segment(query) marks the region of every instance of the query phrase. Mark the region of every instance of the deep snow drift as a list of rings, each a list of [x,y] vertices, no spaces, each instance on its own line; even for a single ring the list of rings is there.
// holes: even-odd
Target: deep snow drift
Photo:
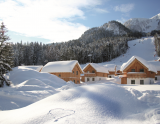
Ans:
[[[46,73],[40,73],[35,70],[39,67],[35,66],[21,66],[13,68],[13,71],[12,71],[5,76],[8,77],[9,77],[13,84],[9,87],[0,88],[0,96],[1,100],[0,105],[0,110],[7,110],[19,108],[23,107],[39,100],[56,93],[59,92],[57,89],[58,88],[64,87],[68,84],[63,80],[61,79],[56,76]]]
[[[51,123],[66,124],[64,123],[73,124],[91,123],[93,124],[102,123],[100,124],[106,123],[129,124],[127,123],[135,124],[139,123],[144,124],[148,123],[149,124],[160,123],[160,91],[138,91],[131,88],[127,88],[123,86],[113,83],[105,83],[105,81],[100,81],[95,84],[85,85],[67,90],[56,94],[46,98],[26,107],[20,109],[0,112],[0,123],[4,123],[7,124],[12,123],[21,124],[25,123],[26,124],[34,124]]]
[[[83,124],[87,123],[98,124],[96,123],[105,124],[129,124],[160,124],[160,85],[160,81],[158,81],[153,85],[126,85],[116,84],[120,80],[118,77],[109,79],[105,81],[89,82],[77,85],[70,82],[66,82],[53,75],[46,73],[40,73],[35,70],[39,67],[31,66],[22,66],[14,68],[12,72],[8,73],[7,75],[14,85],[10,87],[5,87],[0,89],[0,99],[1,97],[0,106],[0,124],[12,124],[10,123],[19,124],[40,124],[44,123],[47,124],[51,123],[66,124]],[[140,56],[150,62],[155,62],[158,58],[156,55],[154,58],[155,52],[153,38],[144,38],[144,39],[129,41],[129,46],[130,48],[127,53],[109,62],[99,63],[108,67],[111,67],[115,65],[119,66],[130,59],[134,55]]]

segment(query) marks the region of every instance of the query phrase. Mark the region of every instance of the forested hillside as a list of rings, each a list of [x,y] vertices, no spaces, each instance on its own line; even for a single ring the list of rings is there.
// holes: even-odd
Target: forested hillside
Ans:
[[[28,65],[38,65],[47,63],[49,61],[73,60],[78,60],[80,64],[86,63],[90,61],[89,54],[92,54],[91,59],[91,61],[97,63],[107,61],[109,61],[126,52],[128,48],[128,44],[127,42],[136,38],[137,37],[141,37],[142,35],[136,32],[131,32],[130,30],[120,23],[116,21],[112,21],[108,23],[106,23],[100,27],[98,27],[92,28],[83,33],[82,35],[79,39],[67,41],[68,42],[56,43],[48,44],[48,45],[36,42],[26,43],[19,43],[13,44],[14,54],[15,59],[14,64],[16,66],[23,64]]]

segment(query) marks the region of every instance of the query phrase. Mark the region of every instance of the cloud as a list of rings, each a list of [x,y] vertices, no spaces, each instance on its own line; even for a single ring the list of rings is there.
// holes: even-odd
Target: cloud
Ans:
[[[122,4],[118,6],[115,6],[114,9],[115,11],[119,11],[125,13],[129,12],[130,11],[134,8],[134,4]]]
[[[95,8],[95,11],[99,13],[109,13],[109,11],[105,10],[107,9]]]
[[[96,8],[96,6],[101,5],[101,0],[93,0],[95,1],[89,0],[5,0],[0,2],[0,20],[4,21],[4,22],[8,29],[15,32],[20,33],[26,36],[33,37],[37,37],[42,38],[49,39],[54,42],[69,41],[67,40],[75,39],[79,38],[84,31],[88,29],[89,28],[79,23],[71,23],[73,22],[69,21],[75,18],[86,19],[84,11],[82,11],[82,8],[90,9],[91,8]],[[100,9],[96,11],[106,12],[105,11],[105,10]]]

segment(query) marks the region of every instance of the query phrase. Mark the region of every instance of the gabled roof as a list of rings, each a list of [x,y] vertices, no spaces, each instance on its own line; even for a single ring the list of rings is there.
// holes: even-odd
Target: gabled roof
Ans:
[[[70,61],[61,61],[49,62],[43,67],[41,72],[54,72],[52,73],[61,72],[72,72],[72,71],[76,64],[78,64],[80,71],[83,72],[83,71],[79,64],[77,60],[72,60]]]
[[[97,72],[108,73],[109,73],[107,69],[108,68],[106,68],[103,66],[98,64],[92,63],[90,63],[86,65],[83,69],[84,71],[90,64]]]
[[[120,69],[122,72],[124,70],[136,59],[140,62],[146,67],[149,69],[147,70],[157,73],[157,70],[154,65],[153,65],[140,57],[136,56],[132,56],[126,63],[123,63]]]

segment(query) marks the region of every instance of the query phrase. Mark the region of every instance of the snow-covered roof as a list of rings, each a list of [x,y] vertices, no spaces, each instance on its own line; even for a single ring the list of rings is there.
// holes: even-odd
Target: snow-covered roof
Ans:
[[[106,67],[102,66],[103,65],[92,63],[90,63],[86,65],[83,69],[83,70],[89,65],[91,65],[97,72],[108,73],[109,73]]]
[[[124,70],[136,59],[142,63],[142,64],[148,68],[148,70],[153,72],[157,73],[157,70],[155,66],[145,60],[140,57],[136,56],[132,56],[126,63],[123,63],[120,69],[122,72]]]
[[[55,72],[53,73],[60,72],[72,72],[73,69],[76,64],[78,64],[80,69],[81,69],[82,73],[83,72],[77,60],[71,60],[69,61],[61,61],[49,62],[42,68],[41,72]]]

